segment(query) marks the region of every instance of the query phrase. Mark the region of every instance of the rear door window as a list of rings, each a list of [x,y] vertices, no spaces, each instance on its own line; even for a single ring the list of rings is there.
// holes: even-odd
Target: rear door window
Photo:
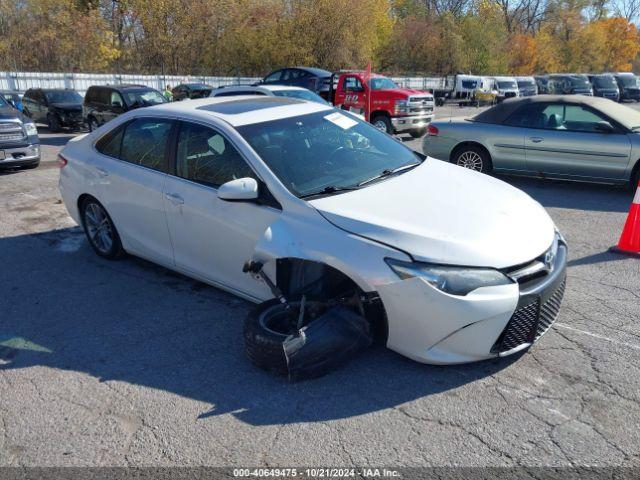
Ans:
[[[137,119],[127,125],[122,138],[120,152],[118,158],[125,161],[159,171],[167,172],[166,161],[167,146],[173,122],[169,120],[148,118],[141,119]]]

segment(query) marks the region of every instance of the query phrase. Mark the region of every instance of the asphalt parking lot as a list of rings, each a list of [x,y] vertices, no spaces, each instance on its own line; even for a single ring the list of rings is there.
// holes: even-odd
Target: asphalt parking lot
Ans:
[[[244,356],[241,329],[250,303],[134,257],[111,263],[96,256],[67,214],[57,191],[56,153],[70,136],[42,132],[43,160],[39,169],[0,173],[0,465],[29,466],[113,465],[310,466],[514,466],[623,466],[640,465],[640,261],[607,252],[619,237],[631,200],[630,193],[613,187],[502,177],[544,205],[570,244],[567,292],[558,322],[532,350],[519,356],[469,365],[440,367],[417,364],[381,347],[371,348],[346,367],[319,380],[293,384],[253,368]],[[444,107],[437,115],[464,115],[478,110]],[[420,142],[410,141],[412,147],[420,150]]]

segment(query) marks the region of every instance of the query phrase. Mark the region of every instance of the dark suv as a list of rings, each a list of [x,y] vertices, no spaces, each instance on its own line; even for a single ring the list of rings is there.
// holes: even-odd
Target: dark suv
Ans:
[[[22,113],[15,108],[0,94],[0,169],[19,167],[33,168],[37,167],[40,161],[40,145],[36,127],[34,123]]]
[[[108,85],[104,86],[91,86],[87,91],[84,99],[83,110],[82,114],[85,122],[91,131],[95,129],[112,119],[130,110],[142,107],[150,106],[166,102],[165,97],[158,91],[152,88],[141,85]]]
[[[640,82],[637,76],[632,73],[626,72],[614,74],[614,77],[619,88],[619,101],[624,102],[625,100],[636,101],[640,101]]]
[[[609,74],[598,74],[596,75],[589,75],[589,79],[593,87],[594,96],[598,96],[611,99],[611,100],[618,101],[620,97],[620,92],[615,77]]]
[[[332,73],[323,69],[307,67],[297,67],[293,68],[286,68],[274,71],[265,77],[260,83],[270,85],[285,85],[302,87],[320,95],[326,100],[331,89]]]
[[[77,129],[81,128],[83,124],[82,115],[82,98],[76,91],[69,89],[51,89],[33,88],[27,90],[22,98],[23,112],[35,122],[47,124],[51,132],[58,132],[65,128]]]
[[[172,89],[173,100],[178,101],[188,99],[192,99],[205,98],[209,96],[213,89],[213,87],[209,85],[197,83],[190,83],[188,84],[181,84]]]
[[[578,94],[592,96],[593,92],[592,86],[587,76],[580,74],[557,74],[548,76],[554,83],[554,91],[551,93],[558,94]]]

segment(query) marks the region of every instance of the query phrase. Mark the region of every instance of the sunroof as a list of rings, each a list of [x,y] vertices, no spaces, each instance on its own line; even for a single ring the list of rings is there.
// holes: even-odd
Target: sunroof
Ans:
[[[207,105],[197,107],[198,110],[203,110],[217,113],[230,115],[246,113],[252,111],[276,107],[304,103],[303,101],[296,99],[285,97],[257,97],[253,98],[240,100],[230,100],[226,102],[218,103],[214,103]]]

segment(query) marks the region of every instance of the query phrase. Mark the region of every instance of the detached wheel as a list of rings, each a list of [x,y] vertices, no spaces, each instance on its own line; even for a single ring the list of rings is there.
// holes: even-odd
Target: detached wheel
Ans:
[[[81,215],[83,227],[88,240],[92,248],[100,256],[112,260],[122,256],[124,252],[118,233],[112,220],[102,205],[96,199],[88,199],[81,205]]]
[[[47,116],[48,124],[50,132],[55,133],[57,133],[61,131],[61,125],[60,121],[56,115],[51,114]]]
[[[452,162],[461,167],[476,171],[478,172],[487,173],[492,170],[491,160],[485,149],[472,145],[459,147],[454,153],[452,160]]]
[[[289,335],[289,313],[277,298],[262,303],[255,307],[245,319],[243,334],[245,342],[245,350],[251,362],[261,369],[281,375],[288,375],[287,362],[283,346],[284,342]]]
[[[380,115],[373,118],[371,122],[374,127],[388,134],[393,134],[393,127],[391,122],[389,118],[385,116]]]

